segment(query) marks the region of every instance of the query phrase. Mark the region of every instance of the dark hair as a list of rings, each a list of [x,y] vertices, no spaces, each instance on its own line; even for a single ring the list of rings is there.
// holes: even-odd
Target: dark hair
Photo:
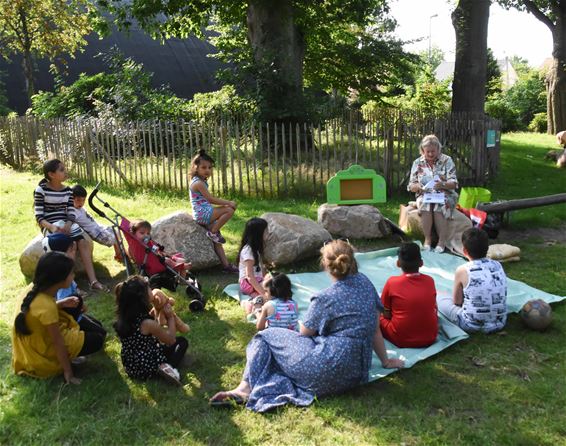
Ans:
[[[247,221],[242,238],[238,254],[237,262],[239,262],[241,250],[245,245],[249,245],[252,251],[254,258],[254,265],[259,265],[259,255],[263,254],[264,244],[263,236],[268,224],[266,220],[258,217],[254,217]]]
[[[139,316],[143,316],[148,315],[151,307],[148,299],[149,285],[142,276],[134,275],[115,286],[116,305],[117,303],[116,313],[117,321],[112,325],[120,338],[126,337],[132,334],[137,328],[136,322]]]
[[[282,273],[275,272],[271,273],[271,277],[267,279],[264,285],[268,288],[272,296],[283,299],[285,301],[291,299],[293,294],[291,288],[291,282],[287,275]]]
[[[73,197],[87,197],[87,193],[86,189],[82,186],[78,184],[74,186],[73,186],[71,190],[72,190]]]
[[[403,272],[410,273],[414,273],[418,272],[421,265],[422,259],[419,246],[413,242],[405,242],[401,244],[398,253],[398,258],[400,266]]]
[[[484,231],[480,229],[476,228],[468,228],[462,235],[462,243],[468,254],[472,259],[480,259],[486,257],[488,251],[489,245],[489,241],[488,234]]]
[[[44,254],[39,260],[34,275],[32,288],[25,297],[21,305],[20,312],[16,317],[14,323],[16,333],[20,335],[28,335],[32,333],[26,325],[25,317],[29,309],[32,302],[39,293],[65,280],[73,270],[74,265],[74,261],[63,253],[57,252],[51,252]]]
[[[51,159],[46,161],[45,161],[43,165],[43,173],[45,180],[50,181],[49,174],[54,172],[58,169],[61,164],[63,164],[60,160],[56,159]]]
[[[212,166],[214,166],[214,159],[209,155],[208,155],[204,149],[202,149],[198,151],[197,155],[195,155],[191,161],[191,166],[189,175],[192,178],[198,175],[197,174],[198,167],[202,161],[206,161],[211,163]]]
[[[149,231],[153,230],[151,225],[148,221],[144,220],[134,220],[131,224],[130,228],[131,232],[135,234],[138,230],[144,228]]]
[[[321,265],[334,277],[338,279],[342,279],[349,275],[357,274],[358,270],[357,262],[354,256],[354,251],[349,242],[339,239],[337,240],[333,240],[325,244],[321,249]]]

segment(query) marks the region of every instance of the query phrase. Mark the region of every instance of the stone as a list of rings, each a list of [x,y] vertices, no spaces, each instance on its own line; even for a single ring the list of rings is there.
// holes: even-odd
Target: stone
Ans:
[[[334,236],[339,237],[345,237],[353,239],[365,239],[384,238],[391,234],[391,228],[377,208],[370,205],[350,205],[352,206],[341,205],[323,204],[318,209],[318,222]]]
[[[320,249],[324,243],[332,238],[331,234],[325,229],[314,221],[293,214],[277,213],[265,213],[260,217],[265,219],[268,223],[268,235],[265,246],[263,258],[265,262],[276,265],[283,265],[292,263],[297,260],[313,257],[319,255]]]
[[[454,210],[453,219],[449,221],[449,232],[446,244],[447,249],[459,255],[463,255],[463,247],[461,238],[464,231],[472,227],[472,221],[461,212]],[[408,206],[401,205],[399,219],[399,227],[404,231],[414,237],[424,237],[420,217],[415,202],[410,202]],[[433,237],[433,244],[438,240],[435,234]]]
[[[42,245],[43,235],[39,234],[28,243],[28,244],[24,249],[19,259],[20,268],[24,276],[29,279],[33,278],[34,273],[39,259],[45,252]],[[84,273],[85,271],[84,267],[77,250],[77,254],[75,260],[75,273]],[[82,234],[89,245],[92,256],[93,248],[93,243],[91,238],[86,234]]]
[[[152,239],[164,246],[165,252],[170,253],[179,252],[183,254],[185,258],[193,264],[192,270],[195,271],[219,265],[220,261],[214,250],[212,241],[206,236],[206,229],[194,221],[191,215],[183,211],[179,211],[163,217],[152,223]]]

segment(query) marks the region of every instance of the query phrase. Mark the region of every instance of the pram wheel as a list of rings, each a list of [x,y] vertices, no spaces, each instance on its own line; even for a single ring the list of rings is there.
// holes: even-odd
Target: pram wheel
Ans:
[[[195,281],[194,285],[188,285],[185,290],[187,296],[190,300],[189,309],[194,312],[203,311],[206,303],[206,300],[200,291],[200,285]]]
[[[197,299],[193,299],[189,304],[189,309],[193,312],[199,312],[204,310],[205,306],[205,302],[202,300]]]

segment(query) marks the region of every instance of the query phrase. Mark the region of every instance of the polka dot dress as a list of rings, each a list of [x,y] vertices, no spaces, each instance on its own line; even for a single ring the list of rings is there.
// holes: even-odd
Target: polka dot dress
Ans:
[[[151,319],[150,315],[140,315],[136,320],[136,330],[129,336],[121,338],[122,345],[121,352],[121,357],[124,368],[129,377],[136,379],[147,379],[156,375],[159,365],[167,361],[163,351],[163,347],[160,343],[157,338],[152,335],[145,335],[141,333],[140,328],[142,322],[146,319]]]
[[[376,329],[378,309],[382,307],[377,291],[365,275],[359,273],[340,280],[313,297],[303,323],[306,327],[317,332],[318,336],[308,337],[284,328],[272,328],[259,332],[247,346],[247,363],[243,379],[249,382],[252,390],[247,407],[260,413],[288,403],[303,406],[310,405],[316,396],[340,392],[363,383],[367,382],[372,356],[372,341]]]

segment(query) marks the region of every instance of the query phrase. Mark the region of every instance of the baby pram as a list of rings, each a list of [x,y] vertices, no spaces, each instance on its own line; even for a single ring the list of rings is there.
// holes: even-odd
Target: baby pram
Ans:
[[[120,252],[126,268],[127,276],[133,275],[135,269],[130,263],[124,244],[125,239],[134,258],[133,261],[138,265],[140,274],[149,277],[150,288],[165,288],[174,292],[178,285],[183,285],[187,296],[190,300],[189,307],[191,311],[202,311],[207,301],[201,291],[201,287],[195,276],[189,273],[184,275],[178,270],[167,265],[165,256],[161,254],[164,248],[153,240],[140,241],[131,232],[129,220],[123,216],[98,196],[100,183],[99,182],[89,196],[89,204],[92,210],[102,217],[111,222]],[[95,198],[115,214],[112,218],[94,204]]]

